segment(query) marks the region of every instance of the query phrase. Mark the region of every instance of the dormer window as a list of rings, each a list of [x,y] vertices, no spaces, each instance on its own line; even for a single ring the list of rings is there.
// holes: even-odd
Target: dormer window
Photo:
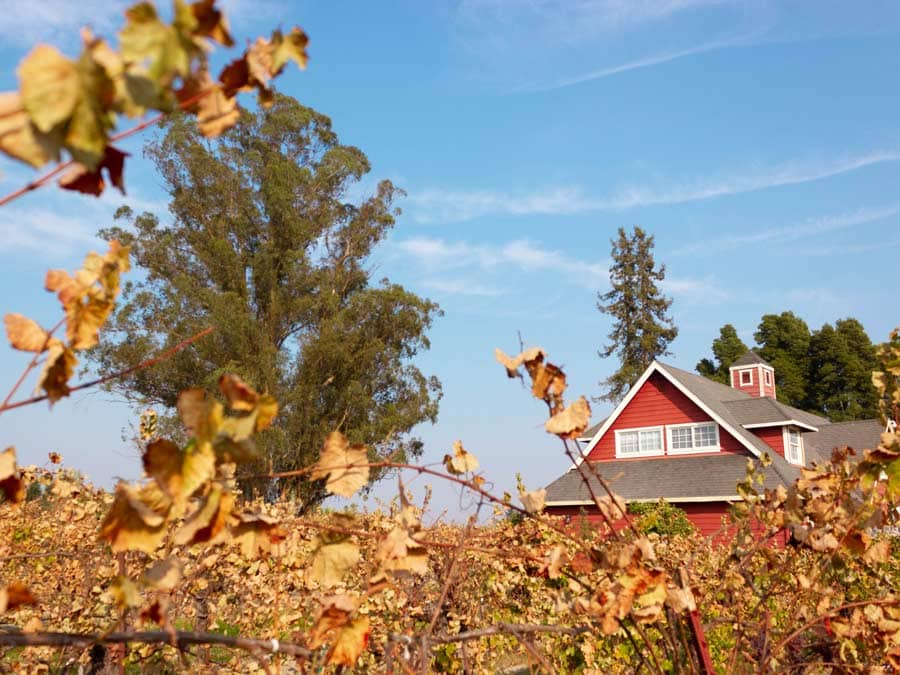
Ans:
[[[749,386],[753,384],[753,370],[743,370],[739,371],[740,379],[740,386]]]
[[[804,459],[802,435],[798,430],[791,428],[786,429],[785,456],[790,463],[801,466],[805,464]]]

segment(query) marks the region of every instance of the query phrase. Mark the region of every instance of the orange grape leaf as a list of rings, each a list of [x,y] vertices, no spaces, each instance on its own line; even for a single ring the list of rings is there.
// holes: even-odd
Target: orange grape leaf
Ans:
[[[550,418],[545,425],[546,431],[566,439],[576,439],[588,426],[591,413],[590,407],[586,399],[582,396],[578,400]]]
[[[346,625],[349,621],[351,616],[356,610],[359,602],[345,594],[328,597],[320,601],[322,605],[310,635],[310,648],[317,649],[323,645],[328,635],[332,632]]]
[[[443,462],[448,472],[454,475],[460,475],[477,469],[479,465],[477,458],[473,455],[465,450],[461,442],[458,440],[454,442],[454,456],[448,454],[444,456]]]
[[[328,587],[333,586],[341,582],[346,573],[355,567],[360,559],[359,547],[345,538],[329,541],[318,536],[314,541],[314,550],[310,570],[310,578],[322,585]]]
[[[515,357],[510,357],[497,347],[495,350],[495,357],[497,361],[506,368],[508,377],[513,378],[519,376],[518,369],[523,364],[537,361],[539,363],[544,360],[545,354],[543,349],[539,347],[534,347],[524,351]]]
[[[211,440],[216,434],[223,421],[223,410],[221,404],[207,398],[206,392],[198,388],[185,390],[180,393],[176,403],[176,407],[189,435],[200,440]]]
[[[165,528],[167,509],[160,509],[160,504],[151,503],[152,493],[145,490],[138,490],[121,481],[117,486],[113,503],[101,526],[99,538],[110,543],[113,552],[120,552],[130,550],[137,550],[152,554],[161,543],[165,535]]]
[[[190,545],[210,541],[222,532],[232,511],[235,501],[234,493],[223,491],[219,486],[214,486],[204,500],[201,505],[184,523],[180,530],[174,536],[175,543],[179,545]]]
[[[540,513],[544,508],[546,497],[546,488],[542,488],[534,491],[520,493],[520,499],[525,509],[530,513]]]
[[[22,582],[12,582],[4,586],[0,586],[0,614],[14,610],[23,605],[30,604],[37,604],[37,601],[29,589]]]
[[[21,502],[25,496],[25,486],[20,474],[16,466],[16,456],[14,447],[9,447],[0,453],[0,492],[4,495],[6,500],[13,503]]]
[[[61,464],[63,460],[62,456],[56,452],[48,452],[48,458],[51,463],[55,465]]]
[[[168,615],[169,599],[164,596],[156,598],[149,606],[141,608],[138,618],[138,623],[142,626],[148,623],[154,623],[160,626],[168,626]]]
[[[198,100],[197,107],[197,124],[202,135],[208,138],[216,138],[235,125],[240,118],[241,112],[235,98],[228,98],[221,86],[213,86],[211,91]]]
[[[4,318],[8,338],[12,347],[19,350],[38,353],[44,351],[50,336],[37,322],[18,313],[7,313]]]
[[[247,412],[253,410],[259,398],[257,392],[249,386],[237,375],[226,373],[219,378],[218,385],[222,393],[232,410]]]
[[[234,541],[240,545],[243,555],[247,558],[253,558],[259,553],[271,553],[274,546],[285,539],[287,534],[281,526],[278,519],[259,513],[237,513],[237,522],[232,524],[230,530]]]
[[[56,338],[52,338],[48,344],[48,353],[38,379],[38,388],[44,390],[51,404],[70,394],[68,383],[73,374],[78,361],[73,351]]]
[[[361,614],[343,626],[340,630],[336,639],[327,656],[327,663],[334,665],[344,665],[353,667],[366,647],[370,636],[369,617]]]
[[[346,497],[350,497],[367,483],[369,478],[369,468],[366,447],[362,445],[355,445],[351,446],[342,433],[336,431],[329,434],[324,443],[319,459],[311,473],[311,479],[316,480],[327,477],[326,488],[330,493]]]
[[[191,9],[197,24],[193,34],[210,38],[226,47],[232,47],[234,43],[229,31],[227,19],[222,12],[215,8],[215,0],[200,0],[191,4]]]

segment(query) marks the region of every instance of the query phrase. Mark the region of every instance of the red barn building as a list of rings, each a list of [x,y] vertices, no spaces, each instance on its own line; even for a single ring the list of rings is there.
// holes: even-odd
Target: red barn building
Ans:
[[[776,401],[774,368],[751,350],[730,368],[731,387],[654,360],[609,417],[586,433],[580,440],[583,461],[591,462],[626,502],[656,502],[661,498],[681,508],[704,536],[719,532],[730,504],[741,499],[735,485],[745,477],[747,459],[769,455],[773,462],[762,470],[765,488],[791,484],[799,475],[799,468],[829,459],[832,448],[847,445],[858,449],[876,447],[883,427],[875,420],[837,423]],[[574,516],[585,512],[590,520],[599,517],[580,473],[575,467],[547,486],[546,505],[549,514]]]

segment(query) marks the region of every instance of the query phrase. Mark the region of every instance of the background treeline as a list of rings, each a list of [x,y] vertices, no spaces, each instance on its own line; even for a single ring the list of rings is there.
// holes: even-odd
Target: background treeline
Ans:
[[[811,331],[805,321],[789,310],[778,314],[767,314],[762,317],[754,336],[756,344],[749,347],[740,339],[734,326],[729,323],[721,327],[719,337],[712,342],[713,357],[700,360],[695,368],[699,373],[714,380],[729,384],[729,366],[751,348],[774,367],[777,399],[787,404],[840,421],[872,418],[878,415],[878,395],[871,381],[871,372],[877,369],[876,348],[859,321],[851,317],[824,324],[817,330]]]

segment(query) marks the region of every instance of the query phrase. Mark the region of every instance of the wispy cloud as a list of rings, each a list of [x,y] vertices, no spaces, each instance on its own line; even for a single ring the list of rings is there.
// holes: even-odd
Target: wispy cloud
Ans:
[[[48,258],[58,258],[70,255],[83,248],[85,253],[98,242],[94,235],[98,227],[91,221],[69,215],[64,215],[56,211],[44,208],[24,208],[7,207],[0,210],[0,252],[4,253],[24,250]]]
[[[560,215],[606,211],[620,211],[651,206],[682,204],[822,180],[875,165],[900,160],[900,150],[883,149],[870,152],[827,160],[793,161],[732,175],[703,177],[668,185],[631,185],[622,187],[606,195],[589,195],[582,188],[569,186],[543,187],[530,192],[514,192],[479,190],[468,191],[431,188],[418,191],[410,190],[408,211],[414,221],[424,224],[459,222],[485,216]]]
[[[123,0],[44,0],[37,2],[30,0],[7,0],[3,5],[3,20],[0,24],[0,35],[6,43],[27,47],[39,41],[48,41],[63,47],[78,45],[80,28],[87,25],[91,26],[95,33],[110,37],[122,22],[124,8],[130,3]]]
[[[537,92],[554,90],[590,81],[602,79],[626,72],[663,64],[682,58],[748,43],[748,37],[713,41],[684,49],[665,52],[627,62],[617,65],[598,69],[570,77],[561,78],[549,83],[541,84],[530,84],[517,87],[513,91]]]
[[[428,288],[447,295],[459,295],[483,297],[495,297],[505,293],[500,289],[481,284],[469,279],[457,278],[435,278],[424,281],[424,285]]]
[[[890,206],[876,209],[860,209],[850,213],[828,216],[782,227],[762,229],[742,234],[694,242],[671,251],[669,255],[713,255],[725,251],[758,244],[770,244],[792,242],[802,239],[882,220],[900,212],[900,206]]]
[[[413,258],[422,268],[434,273],[443,273],[449,270],[456,270],[461,274],[467,271],[497,272],[504,267],[514,267],[526,272],[552,271],[576,284],[595,290],[608,281],[608,272],[605,264],[588,262],[570,257],[559,251],[545,248],[538,243],[527,240],[516,240],[496,245],[476,244],[465,242],[449,242],[439,238],[417,237],[400,241],[395,244],[396,248]],[[497,290],[470,279],[467,287]],[[427,283],[446,283],[431,278]],[[445,284],[444,291],[451,292],[452,288]]]
[[[728,291],[724,289],[719,281],[709,276],[701,279],[678,277],[669,277],[661,282],[661,287],[664,292],[690,304],[718,304],[730,299],[731,295]]]

